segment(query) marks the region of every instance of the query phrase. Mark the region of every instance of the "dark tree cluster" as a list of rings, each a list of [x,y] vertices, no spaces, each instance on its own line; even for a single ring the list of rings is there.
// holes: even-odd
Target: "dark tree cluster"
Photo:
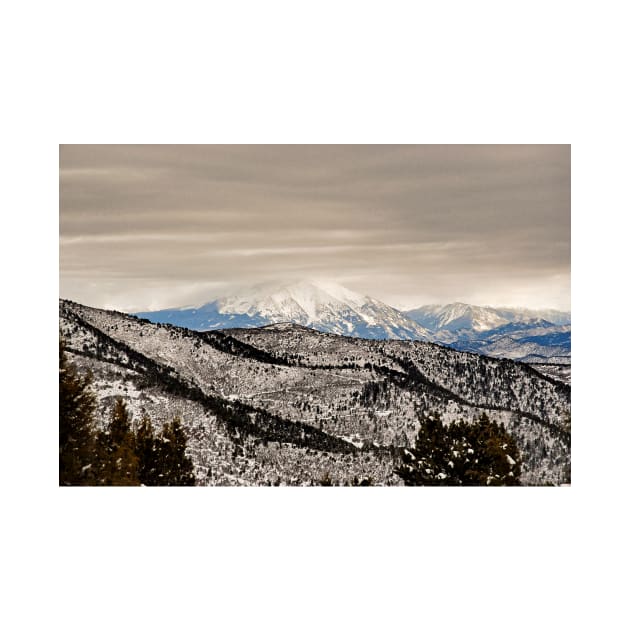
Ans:
[[[370,407],[376,404],[379,399],[387,395],[389,388],[389,384],[387,380],[383,380],[381,381],[369,381],[365,383],[358,397],[359,403],[365,407]]]
[[[515,440],[502,425],[490,420],[486,414],[471,422],[461,420],[445,425],[437,415],[423,417],[421,423],[414,447],[403,451],[401,466],[394,470],[403,480],[405,485],[458,486],[518,486],[521,472],[521,457]]]
[[[162,485],[195,485],[192,461],[185,454],[187,442],[184,432],[178,419],[166,424],[158,435],[154,434],[150,419],[145,417],[137,431],[132,430],[131,417],[123,401],[119,399],[116,403],[107,430],[100,431],[95,428],[96,397],[90,389],[91,379],[89,375],[81,376],[73,365],[66,358],[62,341],[60,342],[59,390],[60,394],[59,421],[59,483],[64,486],[83,485]]]
[[[289,365],[290,361],[286,357],[273,355],[266,351],[241,341],[222,331],[211,331],[199,333],[194,333],[191,330],[186,332],[195,334],[218,350],[241,358],[249,358],[264,363],[275,365]]]
[[[96,400],[90,389],[91,381],[90,375],[80,375],[74,365],[67,360],[62,342],[60,339],[59,356],[59,465],[60,485],[89,485],[93,480],[94,471],[92,470],[96,445],[96,433],[94,427],[94,415],[96,407]]]

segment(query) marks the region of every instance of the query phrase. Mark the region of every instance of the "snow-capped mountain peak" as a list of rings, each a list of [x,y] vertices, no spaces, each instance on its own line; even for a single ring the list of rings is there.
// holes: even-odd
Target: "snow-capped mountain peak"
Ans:
[[[310,281],[272,287],[260,286],[243,293],[218,300],[218,310],[222,313],[234,313],[252,315],[256,314],[276,320],[284,318],[288,321],[293,321],[303,324],[308,324],[316,322],[328,313],[341,308],[360,309],[370,299],[333,283],[318,281]]]
[[[519,308],[499,308],[471,305],[459,302],[445,305],[430,305],[407,311],[406,315],[431,331],[447,331],[454,332],[462,330],[481,332],[494,329],[512,322],[523,322],[534,319],[542,319],[560,325],[570,323],[570,313],[550,310],[538,311]]]
[[[378,300],[358,293],[329,281],[316,280],[275,286],[263,285],[242,291],[235,295],[223,297],[196,309],[172,310],[137,314],[153,321],[166,322],[201,330],[235,327],[250,327],[285,322],[290,322],[314,328],[321,331],[351,336],[384,339],[429,339],[428,333],[422,326],[411,320],[399,311]]]
[[[196,330],[247,328],[281,324],[301,325],[324,332],[369,339],[395,339],[431,341],[449,345],[457,349],[513,358],[545,356],[559,359],[570,356],[570,313],[476,306],[459,302],[446,305],[429,305],[403,313],[380,301],[328,281],[315,280],[279,285],[260,285],[214,300],[196,308],[174,309],[136,314],[157,323],[167,323]]]

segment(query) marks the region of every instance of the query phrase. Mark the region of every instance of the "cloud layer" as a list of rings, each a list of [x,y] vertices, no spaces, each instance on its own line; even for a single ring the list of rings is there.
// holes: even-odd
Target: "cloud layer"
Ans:
[[[127,310],[159,308],[203,301],[246,284],[326,277],[401,307],[457,300],[483,304],[570,308],[570,147],[566,145],[184,145],[61,145],[60,150],[60,295],[92,305]]]

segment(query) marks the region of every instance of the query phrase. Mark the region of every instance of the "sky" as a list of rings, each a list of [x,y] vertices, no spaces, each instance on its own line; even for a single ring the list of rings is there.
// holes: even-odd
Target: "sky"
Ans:
[[[333,281],[402,309],[458,301],[472,304],[570,310],[570,145],[60,145],[60,296],[92,306],[131,312],[197,304],[241,292],[247,286],[319,279]]]

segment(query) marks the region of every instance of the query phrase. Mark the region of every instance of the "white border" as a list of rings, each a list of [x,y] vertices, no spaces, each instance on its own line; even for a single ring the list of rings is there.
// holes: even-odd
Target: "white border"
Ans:
[[[627,208],[627,97],[623,91],[629,45],[620,3],[538,2],[358,3],[237,2],[224,9],[212,3],[113,2],[100,6],[77,2],[15,3],[6,12],[2,52],[6,61],[3,166],[5,189],[3,248],[5,295],[3,322],[7,340],[4,480],[5,626],[85,628],[184,627],[200,624],[221,628],[399,627],[408,624],[431,627],[618,627],[622,618],[623,582],[615,573],[629,564],[622,467],[627,442],[621,359],[625,350],[625,234],[620,220]],[[574,484],[570,489],[467,490],[217,489],[190,491],[64,490],[57,488],[55,366],[57,359],[57,143],[158,142],[572,143],[573,170]]]

